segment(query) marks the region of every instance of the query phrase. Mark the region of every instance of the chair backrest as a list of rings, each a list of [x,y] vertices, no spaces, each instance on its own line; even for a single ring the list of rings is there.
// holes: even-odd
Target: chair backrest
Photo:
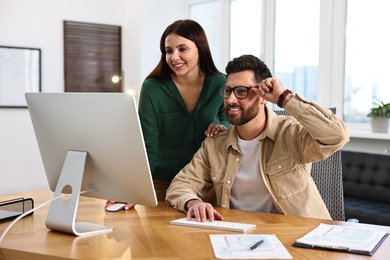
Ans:
[[[315,162],[312,165],[311,175],[324,201],[331,216],[333,220],[345,221],[344,206],[343,186],[342,177],[342,165],[341,150],[339,150],[327,158],[323,160]],[[281,115],[285,115],[290,116],[287,112],[283,110],[275,110],[276,114]],[[336,113],[336,108],[329,108],[334,113]]]

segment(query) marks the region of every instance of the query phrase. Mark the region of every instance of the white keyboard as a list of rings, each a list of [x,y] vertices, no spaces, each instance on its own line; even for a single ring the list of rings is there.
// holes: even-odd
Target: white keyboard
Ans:
[[[194,219],[188,220],[185,218],[179,218],[181,219],[172,220],[169,224],[175,225],[202,228],[221,230],[228,231],[241,232],[245,233],[257,227],[256,226],[255,224],[248,224],[235,222],[219,221],[213,221],[199,222]]]

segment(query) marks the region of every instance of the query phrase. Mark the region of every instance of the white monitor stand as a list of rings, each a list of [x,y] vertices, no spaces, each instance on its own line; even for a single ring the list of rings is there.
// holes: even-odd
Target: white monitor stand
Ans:
[[[70,188],[72,193],[70,197],[63,197],[52,202],[46,219],[46,226],[50,229],[73,234],[79,236],[86,235],[90,235],[111,232],[113,227],[97,224],[85,222],[76,222],[76,218],[79,199],[86,161],[88,153],[83,151],[69,151],[66,157],[61,174],[54,193],[54,198],[62,195],[64,188]]]

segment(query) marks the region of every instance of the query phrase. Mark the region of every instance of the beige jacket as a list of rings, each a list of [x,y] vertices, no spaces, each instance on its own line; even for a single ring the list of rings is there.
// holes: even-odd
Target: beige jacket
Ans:
[[[271,109],[267,108],[267,125],[260,138],[260,169],[266,186],[271,194],[275,207],[279,213],[284,214],[326,219],[332,219],[322,199],[310,174],[312,162],[321,160],[329,156],[349,141],[349,131],[347,125],[329,110],[307,101],[296,94],[287,104],[285,110],[293,117],[278,116]],[[186,212],[185,206],[186,202],[192,199],[198,199],[205,200],[214,187],[216,200],[213,205],[217,207],[229,208],[231,188],[241,161],[242,157],[237,144],[237,128],[233,126],[213,138],[207,138],[194,156],[191,162],[187,165],[176,175],[167,191],[166,201],[178,210]]]

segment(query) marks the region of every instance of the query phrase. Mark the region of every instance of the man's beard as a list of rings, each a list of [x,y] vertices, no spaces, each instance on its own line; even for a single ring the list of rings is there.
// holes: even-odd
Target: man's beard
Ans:
[[[251,105],[245,110],[241,107],[241,116],[235,115],[229,115],[229,108],[233,108],[238,106],[231,106],[227,105],[225,108],[225,112],[227,117],[228,122],[232,125],[238,126],[243,125],[247,123],[257,116],[259,108],[259,101],[260,97],[256,97],[253,101]]]

